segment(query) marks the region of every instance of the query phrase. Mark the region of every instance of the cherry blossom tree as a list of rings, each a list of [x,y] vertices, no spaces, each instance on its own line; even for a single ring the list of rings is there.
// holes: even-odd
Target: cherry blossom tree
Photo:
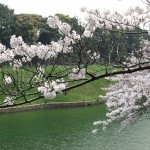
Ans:
[[[147,112],[149,112],[150,102],[150,74],[149,67],[148,67],[150,63],[149,46],[149,41],[144,40],[140,42],[143,48],[138,51],[138,56],[134,56],[132,53],[129,58],[129,62],[128,63],[128,58],[126,63],[123,62],[123,65],[127,66],[126,70],[130,71],[129,67],[133,66],[134,69],[140,68],[140,66],[147,66],[148,68],[143,70],[139,70],[136,72],[129,73],[125,74],[121,74],[114,77],[107,77],[107,79],[112,81],[116,83],[115,84],[110,86],[111,87],[104,89],[108,91],[106,95],[107,96],[99,96],[105,100],[108,111],[108,113],[106,113],[106,119],[104,120],[100,120],[93,123],[94,126],[102,126],[103,130],[105,130],[107,126],[113,122],[121,122],[121,128],[118,130],[120,131],[125,128],[129,127],[131,125],[142,115]],[[144,26],[149,26],[149,18],[148,18],[142,23],[144,28]],[[147,12],[141,12],[141,14],[145,14],[148,15],[149,10],[145,11]],[[97,128],[92,131],[94,133],[98,132]],[[150,2],[147,0],[145,3],[149,6]]]
[[[100,96],[106,103],[109,112],[106,115],[106,120],[94,122],[94,125],[102,125],[103,129],[112,122],[120,120],[123,129],[131,124],[149,108],[150,102],[150,77],[149,73],[150,65],[150,54],[149,41],[144,38],[144,36],[140,36],[140,48],[129,53],[122,51],[119,42],[114,48],[112,45],[106,60],[101,52],[100,54],[99,46],[101,39],[94,34],[96,29],[102,29],[108,32],[118,32],[121,34],[148,34],[148,31],[144,29],[148,24],[150,18],[149,14],[144,12],[145,11],[138,7],[134,8],[131,8],[123,14],[116,12],[111,13],[110,11],[88,10],[85,7],[80,10],[87,15],[84,20],[77,19],[80,25],[80,30],[76,31],[68,24],[60,20],[58,16],[50,16],[47,21],[48,25],[52,28],[57,29],[62,36],[57,42],[52,41],[49,45],[45,45],[38,43],[35,45],[29,45],[23,41],[22,37],[13,35],[10,40],[11,49],[7,49],[3,44],[0,44],[0,63],[1,77],[0,92],[4,97],[4,101],[0,104],[0,108],[21,105],[35,101],[43,98],[52,99],[56,97],[58,93],[64,92],[78,87],[98,79],[105,78],[113,81],[114,84],[106,89],[107,93],[105,96]],[[137,33],[132,31],[137,28],[141,28]],[[93,65],[99,66],[99,69],[95,69]],[[113,54],[115,54],[115,59],[112,59]],[[34,63],[35,59],[38,63]],[[97,130],[92,131],[96,132]]]

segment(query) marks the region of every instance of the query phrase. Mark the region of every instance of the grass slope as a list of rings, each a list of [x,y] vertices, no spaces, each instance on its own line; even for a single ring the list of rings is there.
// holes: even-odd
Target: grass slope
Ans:
[[[66,92],[67,93],[61,93],[57,95],[55,99],[50,99],[52,100],[46,99],[41,99],[32,103],[33,104],[37,104],[45,102],[67,102],[88,101],[95,100],[99,99],[99,94],[104,95],[105,93],[106,92],[101,89],[103,87],[109,87],[107,86],[111,83],[104,79],[100,79],[95,81],[94,81],[82,86],[71,90]],[[97,72],[101,72],[102,74],[103,66],[100,66],[94,65],[87,68],[90,70],[97,73]],[[13,68],[4,68],[4,70],[0,70],[4,72],[4,74],[6,74],[10,73],[15,75],[17,73],[11,69]],[[26,77],[30,76],[31,75],[24,70],[21,71],[23,78]],[[62,72],[63,68],[64,67],[60,66],[56,69],[56,75],[57,73],[58,72]],[[2,102],[4,99],[5,95],[0,95],[0,101]],[[48,73],[51,68],[52,70],[51,66],[49,66],[46,68]],[[1,83],[3,83],[3,78],[1,75]],[[34,89],[34,91],[37,91],[37,89]],[[27,80],[26,78],[25,80]],[[31,96],[30,98],[32,98]]]

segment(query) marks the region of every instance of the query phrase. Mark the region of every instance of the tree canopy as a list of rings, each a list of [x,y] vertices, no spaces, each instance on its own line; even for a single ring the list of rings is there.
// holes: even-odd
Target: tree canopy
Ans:
[[[42,16],[34,14],[17,14],[19,15],[15,15],[13,30],[13,34],[19,36],[19,35],[23,37],[24,41],[30,44],[31,44],[35,43],[38,39],[40,32],[40,30],[45,22],[44,18]]]
[[[12,34],[11,25],[12,27],[14,16],[15,16],[14,14],[14,10],[9,8],[8,6],[0,3],[0,41],[5,45],[9,46],[9,41]]]

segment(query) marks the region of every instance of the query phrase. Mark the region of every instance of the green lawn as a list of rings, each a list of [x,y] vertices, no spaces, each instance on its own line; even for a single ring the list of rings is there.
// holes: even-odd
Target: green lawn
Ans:
[[[94,81],[92,82],[77,88],[71,90],[66,92],[67,93],[61,93],[57,95],[55,99],[50,99],[52,100],[45,99],[39,100],[35,102],[33,102],[34,104],[45,102],[68,102],[85,101],[98,100],[100,94],[105,95],[106,92],[100,88],[102,87],[106,87],[110,84],[109,83],[107,80],[103,79],[98,79],[100,80]]]
[[[85,101],[98,100],[100,94],[103,95],[105,94],[105,91],[102,90],[101,87],[106,87],[111,83],[104,79],[100,79],[98,80],[97,80],[82,86],[71,90],[66,92],[67,93],[59,93],[56,97],[55,99],[50,99],[52,100],[46,99],[41,99],[37,101],[32,102],[32,104],[37,104],[45,102],[70,102],[81,101]],[[104,66],[98,66],[94,65],[96,66],[91,66],[87,69],[92,71],[96,72],[94,73],[101,72],[102,74]],[[25,80],[29,80],[28,77],[28,76],[32,76],[32,73],[27,73],[24,69],[22,72],[23,77],[27,77],[26,78]],[[6,68],[3,70],[7,75],[7,72],[9,72],[13,74],[16,74],[16,72],[10,68]],[[60,66],[55,70],[56,74],[59,73],[63,72],[63,67]],[[4,95],[0,95],[0,99],[1,103],[3,101],[5,96]],[[47,73],[48,71],[52,69],[50,65],[49,67],[46,68]],[[37,91],[37,89],[36,89],[35,89],[30,92]],[[1,82],[3,82],[2,79],[2,75],[1,78]],[[66,69],[65,67],[64,71]],[[32,98],[31,96],[30,98]]]

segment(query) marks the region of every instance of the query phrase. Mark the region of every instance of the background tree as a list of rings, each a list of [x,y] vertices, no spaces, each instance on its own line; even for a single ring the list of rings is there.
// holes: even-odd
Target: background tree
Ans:
[[[23,37],[24,41],[29,44],[33,44],[34,43],[38,40],[41,28],[42,28],[43,24],[45,24],[45,20],[42,16],[34,14],[18,14],[20,15],[15,15],[13,30],[13,34],[15,35],[19,35]]]
[[[122,31],[121,29],[109,30],[108,30],[104,28],[99,29],[98,27],[93,34],[93,38],[90,38],[88,42],[87,41],[87,45],[89,45],[89,49],[91,49],[92,48],[94,43],[91,41],[97,41],[97,44],[95,43],[97,46],[99,50],[100,56],[101,54],[101,59],[105,60],[103,61],[114,62],[116,59],[116,62],[120,60],[118,59],[126,59],[125,53],[130,53],[138,51],[140,48],[140,43],[141,39],[146,39],[148,38],[148,34],[141,34],[141,29],[134,29],[129,31],[126,29]],[[120,58],[117,57],[117,53],[116,49],[118,49],[118,51],[120,54]],[[139,31],[139,34],[135,34],[133,33],[138,33]],[[108,56],[109,54],[109,58]]]
[[[43,44],[50,44],[51,41],[56,41],[61,37],[57,29],[50,28],[47,24],[47,18],[44,18],[44,22],[42,26],[41,27],[38,40],[37,41],[37,42],[41,42]]]
[[[9,8],[8,6],[0,3],[0,42],[1,42],[8,47],[9,47],[10,43],[9,44],[10,38],[12,34],[11,26],[13,25],[14,17],[14,10]]]

